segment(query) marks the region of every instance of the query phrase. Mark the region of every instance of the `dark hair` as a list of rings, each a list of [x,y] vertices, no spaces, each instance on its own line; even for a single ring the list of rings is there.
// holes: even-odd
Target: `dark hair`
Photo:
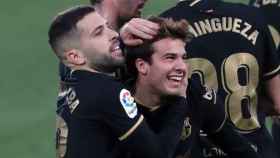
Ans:
[[[103,0],[90,0],[90,4],[94,5],[101,2]]]
[[[137,78],[138,72],[135,63],[136,59],[139,58],[151,63],[151,57],[154,51],[152,46],[154,42],[158,41],[165,38],[181,39],[181,40],[186,42],[187,44],[192,39],[193,35],[189,30],[189,25],[187,21],[186,20],[174,21],[174,20],[170,18],[151,17],[147,19],[158,24],[160,28],[158,34],[151,40],[144,40],[143,44],[137,46],[127,47],[126,52],[126,62],[127,70],[129,74],[130,77]]]
[[[77,35],[77,28],[76,24],[88,14],[95,11],[93,7],[91,6],[77,6],[72,8],[71,8],[64,11],[58,14],[54,19],[51,24],[48,32],[49,42],[50,45],[58,57],[62,58],[63,54],[62,49],[65,40],[69,40],[73,35]]]

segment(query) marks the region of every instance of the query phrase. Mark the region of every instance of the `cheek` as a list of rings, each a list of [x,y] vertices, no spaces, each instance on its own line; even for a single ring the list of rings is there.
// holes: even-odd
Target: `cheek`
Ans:
[[[108,39],[104,38],[99,38],[99,39],[92,42],[92,46],[93,45],[99,49],[106,49],[110,46],[110,42],[109,44]]]

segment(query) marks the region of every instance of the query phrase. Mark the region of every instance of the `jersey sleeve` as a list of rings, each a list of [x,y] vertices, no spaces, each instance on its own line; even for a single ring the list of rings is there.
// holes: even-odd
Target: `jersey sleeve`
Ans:
[[[165,117],[164,122],[159,122],[163,124],[162,129],[157,133],[152,130],[146,122],[143,115],[138,111],[137,106],[134,100],[129,91],[125,89],[119,88],[114,95],[107,98],[106,103],[103,107],[104,120],[109,127],[113,130],[121,144],[128,151],[132,153],[137,153],[137,157],[141,156],[142,157],[170,157],[173,153],[177,144],[178,144],[183,126],[183,122],[186,115],[186,108],[187,104],[185,98],[179,97],[173,100],[169,103],[172,108],[169,109],[164,116]]]
[[[187,102],[184,98],[174,100],[166,106],[170,106],[164,115],[160,115],[165,118],[160,120],[163,121],[158,123],[162,124],[161,129],[157,132],[152,131],[147,123],[143,122],[135,132],[127,139],[123,141],[125,149],[132,152],[132,157],[164,157],[162,158],[172,157],[178,144],[179,143],[183,127],[184,120],[186,116],[186,112],[185,111],[187,106]],[[153,151],[157,151],[160,153],[155,153],[159,156],[152,155],[149,152],[150,149],[153,149]],[[134,156],[135,152],[138,155]]]
[[[233,126],[227,119],[226,121],[221,129],[216,133],[208,135],[208,138],[213,141],[214,144],[220,147],[221,147],[222,151],[224,151],[230,157],[249,158],[260,158],[259,154],[257,153],[245,137],[241,136],[236,130],[235,131]]]
[[[107,125],[113,130],[112,132],[117,136],[120,141],[124,140],[130,136],[138,127],[143,121],[144,120],[144,116],[139,113],[135,102],[129,91],[120,87],[116,87],[115,90],[110,93],[106,94],[103,95],[104,99],[102,99],[104,103],[100,108],[102,112],[102,118]]]
[[[266,21],[264,21],[263,26],[262,37],[263,35],[263,41],[261,41],[264,45],[264,54],[263,72],[263,76],[264,80],[267,80],[272,78],[280,72],[280,58],[278,53],[277,55],[277,51],[274,43],[273,38],[268,28]]]

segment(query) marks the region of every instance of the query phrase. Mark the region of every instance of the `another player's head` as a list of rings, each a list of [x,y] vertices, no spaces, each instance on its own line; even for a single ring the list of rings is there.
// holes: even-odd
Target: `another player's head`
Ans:
[[[186,83],[186,78],[188,70],[187,65],[185,62],[186,55],[185,46],[192,38],[192,34],[188,30],[188,23],[184,20],[175,22],[171,19],[156,18],[154,17],[149,19],[150,20],[158,24],[159,24],[160,28],[157,36],[152,40],[144,40],[144,44],[134,47],[128,48],[127,59],[126,57],[128,72],[135,78],[136,90],[137,92],[137,87],[142,86],[148,88],[148,90],[154,94],[167,95],[178,95],[181,86]]]
[[[86,69],[92,71],[107,72],[112,72],[118,67],[124,64],[124,58],[121,51],[119,47],[118,33],[111,29],[108,25],[107,21],[97,13],[93,7],[89,6],[78,6],[69,9],[63,12],[58,14],[53,21],[50,27],[49,32],[49,42],[53,50],[58,57],[64,64],[72,69]]]
[[[109,16],[115,16],[107,19],[110,21],[110,18],[117,20],[118,25],[121,25],[128,21],[132,18],[136,17],[140,17],[142,10],[147,0],[90,0],[90,2],[93,6],[94,5],[100,9],[100,14],[106,14],[104,17],[108,16],[108,14],[114,14]]]

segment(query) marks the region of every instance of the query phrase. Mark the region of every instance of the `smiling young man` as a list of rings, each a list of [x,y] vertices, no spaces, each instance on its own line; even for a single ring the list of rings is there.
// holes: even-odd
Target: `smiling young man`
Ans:
[[[158,35],[152,40],[143,40],[143,45],[128,47],[126,58],[127,67],[131,77],[127,84],[139,106],[139,111],[143,113],[149,126],[156,132],[162,128],[162,122],[169,118],[165,118],[162,114],[171,107],[164,104],[172,99],[171,95],[177,95],[186,84],[187,88],[186,95],[188,108],[186,112],[187,116],[184,121],[180,144],[176,146],[176,152],[172,157],[176,158],[180,157],[184,158],[190,156],[194,158],[201,158],[203,153],[202,149],[199,143],[199,138],[200,130],[204,130],[211,138],[215,138],[217,144],[221,145],[230,157],[250,158],[257,158],[258,156],[250,146],[245,139],[240,136],[226,119],[225,110],[221,108],[218,100],[215,91],[202,86],[200,83],[193,80],[187,80],[188,72],[188,66],[185,61],[187,55],[185,48],[190,42],[192,35],[189,31],[189,24],[184,20],[175,22],[171,19],[156,18],[155,17],[148,19],[160,26]],[[228,137],[234,138],[234,141],[229,141]],[[131,157],[137,157],[137,155],[133,156]]]
[[[90,6],[76,6],[59,14],[52,23],[49,30],[49,42],[53,50],[62,63],[71,69],[70,77],[74,78],[76,82],[68,83],[68,89],[65,95],[65,103],[61,105],[57,111],[57,157],[64,158],[90,158],[94,157],[103,158],[113,158],[118,157],[121,150],[129,151],[132,153],[137,153],[140,157],[151,158],[159,157],[164,158],[169,158],[178,142],[182,127],[185,115],[186,107],[185,93],[186,87],[181,87],[181,93],[177,93],[176,98],[169,103],[171,108],[163,114],[168,119],[162,122],[163,126],[157,133],[151,130],[145,121],[144,117],[138,110],[135,102],[129,91],[111,75],[116,69],[124,64],[124,57],[119,46],[118,33],[111,28],[106,20],[96,12],[94,8]],[[160,150],[163,148],[167,150]]]

